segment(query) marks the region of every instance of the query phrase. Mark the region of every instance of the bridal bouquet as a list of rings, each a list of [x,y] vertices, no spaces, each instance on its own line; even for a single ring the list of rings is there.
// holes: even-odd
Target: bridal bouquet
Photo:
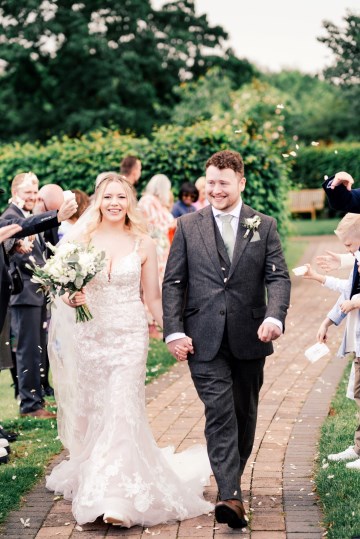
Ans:
[[[34,259],[30,256],[33,266],[27,265],[33,272],[32,281],[41,285],[39,289],[43,289],[48,298],[49,302],[53,301],[56,296],[61,296],[68,292],[70,301],[78,291],[82,289],[98,272],[102,270],[105,264],[105,251],[96,252],[92,246],[83,246],[78,243],[64,243],[57,247],[47,243],[48,248],[54,253],[46,262],[44,266],[40,266],[36,264]],[[76,322],[82,322],[90,320],[93,318],[87,305],[76,306]]]

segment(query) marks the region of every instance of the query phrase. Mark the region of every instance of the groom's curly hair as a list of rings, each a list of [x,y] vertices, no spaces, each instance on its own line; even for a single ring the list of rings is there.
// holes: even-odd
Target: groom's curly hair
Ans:
[[[244,164],[241,155],[237,152],[229,150],[225,150],[214,153],[207,161],[205,168],[207,168],[212,165],[219,169],[224,169],[228,168],[233,170],[238,173],[242,176],[244,176]]]

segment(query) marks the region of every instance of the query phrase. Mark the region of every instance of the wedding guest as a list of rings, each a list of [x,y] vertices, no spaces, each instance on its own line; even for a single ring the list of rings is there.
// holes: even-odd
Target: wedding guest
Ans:
[[[226,523],[233,528],[241,528],[247,525],[240,484],[242,474],[252,450],[255,432],[259,392],[262,385],[265,357],[273,352],[272,341],[281,335],[289,304],[290,281],[274,219],[260,213],[243,203],[241,195],[245,188],[244,166],[242,158],[237,152],[225,150],[213,154],[206,163],[206,193],[210,205],[196,212],[179,217],[166,268],[163,285],[164,335],[169,351],[179,360],[178,346],[186,347],[189,336],[193,341],[193,354],[189,346],[188,362],[192,378],[199,396],[205,406],[206,425],[205,432],[209,457],[219,490],[220,501],[215,505],[215,516],[218,522]]]
[[[46,211],[54,210],[58,210],[64,202],[64,191],[58,184],[47,184],[42,187],[38,191],[36,203],[32,212],[35,214]],[[49,380],[50,369],[47,351],[47,346],[44,346],[43,353],[44,362],[42,366],[41,373],[42,395],[43,399],[47,396],[54,396],[54,391]],[[43,239],[46,245],[44,251],[43,256],[49,257],[52,255],[52,251],[47,244],[49,243],[54,246],[59,242],[59,226],[45,231],[43,234]],[[46,314],[47,319],[44,323],[45,340],[47,333],[47,326],[49,322],[49,312],[47,309]]]
[[[131,155],[124,157],[120,164],[120,174],[126,177],[127,181],[132,184],[135,189],[135,186],[138,182],[141,176],[142,166],[141,161],[138,157]]]
[[[167,176],[162,174],[157,174],[152,177],[148,183],[142,196],[139,201],[138,206],[142,212],[147,223],[150,236],[155,242],[158,262],[159,276],[159,283],[161,287],[170,247],[170,230],[175,228],[177,222],[168,209],[171,191],[171,183]],[[156,338],[162,338],[156,327],[154,320],[149,317],[149,328],[150,336]]]
[[[16,239],[27,236],[31,236],[54,226],[58,226],[61,221],[68,218],[76,208],[76,204],[70,201],[63,204],[58,212],[53,211],[34,216],[30,216],[26,218],[18,216],[10,218],[0,218],[0,308],[0,331],[2,330],[10,297],[11,289],[11,283],[9,275],[9,268],[10,263],[8,255],[1,243],[7,238],[4,236],[11,235],[8,237]],[[0,194],[6,192],[0,188]],[[17,232],[17,227],[20,227]],[[10,234],[11,230],[14,233]],[[7,227],[14,227],[13,229]]]
[[[11,264],[16,264],[21,274],[23,282],[23,291],[10,297],[11,325],[11,331],[16,340],[16,362],[20,401],[20,415],[45,419],[53,418],[54,414],[44,409],[41,379],[41,373],[46,361],[45,351],[46,347],[46,308],[44,295],[37,292],[39,286],[31,281],[32,272],[26,266],[31,263],[29,256],[34,257],[37,264],[44,264],[43,254],[45,250],[45,244],[41,234],[37,234],[32,247],[31,255],[15,253],[11,259]],[[23,218],[29,216],[35,205],[38,191],[38,179],[34,173],[30,172],[16,175],[11,186],[12,202],[2,215],[6,218]]]
[[[359,409],[360,407],[360,341],[358,332],[360,316],[360,284],[358,263],[355,258],[354,268],[351,272],[348,280],[337,280],[332,277],[319,275],[309,269],[305,277],[312,278],[333,289],[340,291],[340,297],[321,324],[317,335],[319,342],[326,342],[328,330],[331,325],[339,325],[347,316],[349,320],[338,354],[342,356],[351,352],[355,352],[354,367],[354,374],[353,397]],[[348,251],[359,255],[360,235],[360,215],[348,213],[340,222],[335,232]],[[353,461],[347,463],[346,468],[360,470],[360,423],[355,431],[353,444],[341,452],[329,455],[328,459],[334,461]]]
[[[34,214],[52,210],[58,210],[61,206],[64,201],[63,189],[59,185],[55,184],[47,184],[39,189],[37,196],[37,200],[33,210]],[[59,242],[59,237],[58,233],[59,227],[55,227],[46,231],[45,230],[43,237],[45,241],[51,243],[51,245],[55,245]],[[46,253],[48,257],[51,255],[51,251],[48,249]]]
[[[141,210],[147,223],[150,236],[154,239],[156,246],[158,261],[160,287],[162,283],[167,259],[170,247],[169,234],[169,230],[176,227],[176,221],[169,210],[169,203],[171,192],[171,183],[167,176],[162,174],[157,174],[152,177],[148,183],[141,198],[138,203],[138,206]]]
[[[195,187],[197,188],[199,195],[198,199],[196,202],[192,203],[196,210],[202,209],[202,208],[206,207],[209,203],[206,198],[206,190],[205,192],[206,178],[203,176],[197,179],[195,183]]]
[[[10,323],[8,307],[12,286],[9,270],[10,270],[10,252],[14,252],[31,253],[31,247],[26,248],[22,243],[19,243],[19,238],[32,236],[54,226],[58,226],[61,221],[68,218],[76,209],[76,205],[70,201],[62,205],[58,212],[51,211],[34,216],[30,216],[26,218],[17,217],[9,218],[0,218],[0,340],[5,348],[2,349],[2,358],[6,350],[7,356],[7,363],[10,363],[8,347],[10,340]],[[13,365],[10,370],[14,382],[15,396],[18,396],[18,379],[16,373],[16,366]],[[1,243],[9,238],[14,238],[8,252]],[[0,439],[2,436],[2,430],[0,427]],[[0,193],[6,192],[0,188]]]
[[[360,190],[359,188],[351,190],[354,182],[353,178],[349,173],[342,171],[329,178],[324,181],[323,186],[330,205],[333,209],[355,213],[360,213]]]
[[[127,527],[135,525],[150,526],[172,520],[190,518],[208,512],[213,506],[202,498],[204,479],[210,472],[205,449],[197,446],[175,456],[169,448],[161,449],[157,447],[148,423],[145,406],[145,379],[148,348],[148,323],[140,292],[142,287],[145,300],[156,322],[162,327],[162,312],[155,242],[146,234],[146,227],[140,212],[136,208],[136,197],[128,180],[114,172],[104,172],[96,180],[94,202],[61,241],[76,241],[105,252],[106,266],[71,300],[66,296],[58,299],[52,317],[50,332],[49,349],[58,406],[58,426],[60,439],[69,451],[69,457],[53,469],[47,480],[47,487],[71,500],[73,514],[79,524],[91,522],[102,516],[106,522]],[[91,321],[76,324],[73,309],[86,302],[93,316]],[[179,347],[180,357],[186,357],[187,347]]]
[[[179,199],[173,206],[171,212],[174,217],[177,218],[188,213],[196,212],[196,208],[194,206],[194,202],[196,202],[198,198],[198,192],[195,186],[190,182],[186,182],[181,185],[178,197]]]
[[[60,239],[64,236],[77,221],[87,208],[90,203],[90,197],[83,191],[79,189],[72,189],[71,191],[75,194],[75,198],[77,205],[77,211],[66,221],[62,222],[59,228],[58,234]]]

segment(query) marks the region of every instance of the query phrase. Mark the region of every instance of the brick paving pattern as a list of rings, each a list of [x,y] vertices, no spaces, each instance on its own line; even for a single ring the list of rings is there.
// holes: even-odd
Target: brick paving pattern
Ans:
[[[336,298],[336,294],[313,282],[305,282],[300,278],[294,278],[291,305],[286,324],[286,333],[275,345],[276,352],[266,360],[265,381],[262,389],[254,450],[243,477],[242,487],[250,525],[245,531],[233,530],[215,521],[213,512],[190,520],[162,525],[147,529],[138,526],[128,529],[106,525],[99,519],[94,523],[78,527],[72,516],[70,503],[55,497],[44,488],[44,480],[28,494],[21,509],[11,513],[0,535],[4,537],[42,539],[59,538],[99,539],[114,537],[130,537],[134,539],[144,539],[155,536],[166,539],[217,538],[235,535],[250,539],[317,539],[322,537],[321,515],[312,477],[320,427],[328,412],[330,402],[346,362],[334,356],[340,341],[342,329],[330,332],[330,353],[312,365],[304,356],[304,350],[316,342],[316,331],[327,311]],[[197,442],[204,443],[203,431],[204,427],[203,407],[196,394],[186,364],[177,365],[167,374],[147,387],[147,410],[153,432],[159,446],[174,445],[179,452]],[[308,262],[327,249],[340,251],[340,245],[334,237],[309,238],[309,245],[303,262]],[[213,479],[204,496],[213,502],[217,500],[217,489]],[[23,527],[19,518],[30,518],[30,527]],[[52,466],[64,457],[63,453],[55,459]]]

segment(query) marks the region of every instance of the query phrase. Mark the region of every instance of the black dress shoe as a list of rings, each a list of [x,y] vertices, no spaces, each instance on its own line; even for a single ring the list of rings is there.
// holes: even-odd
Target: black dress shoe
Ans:
[[[4,430],[0,425],[0,438],[4,438],[10,442],[15,442],[17,439],[18,434],[14,432]]]
[[[48,396],[54,396],[54,390],[50,385],[43,388],[43,390],[45,395]]]
[[[230,527],[236,529],[243,528],[247,526],[247,522],[245,518],[245,510],[243,504],[240,500],[232,500],[219,501],[215,507],[215,517],[218,523],[226,523]]]
[[[8,462],[8,455],[7,451],[3,448],[0,448],[0,465],[3,464],[7,464]]]

